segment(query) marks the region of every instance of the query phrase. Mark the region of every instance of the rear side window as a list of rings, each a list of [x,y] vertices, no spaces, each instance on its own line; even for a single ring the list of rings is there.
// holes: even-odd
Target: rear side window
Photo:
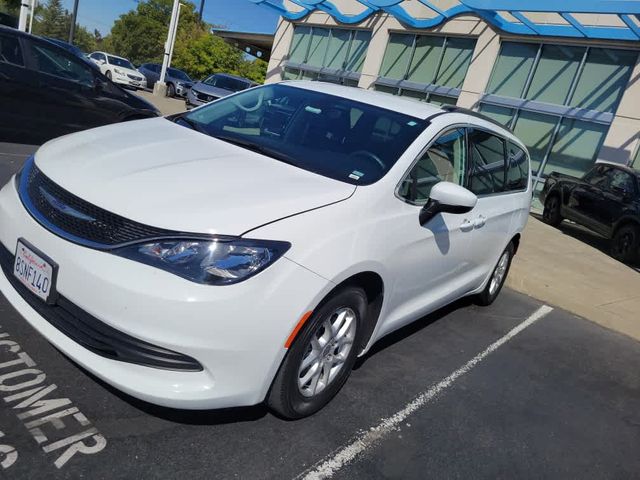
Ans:
[[[88,86],[92,86],[94,79],[93,74],[88,66],[86,66],[79,61],[53,48],[38,44],[32,44],[32,51],[38,66],[38,71],[67,80],[72,81]]]
[[[618,169],[612,168],[609,172],[609,186],[611,190],[617,193],[622,193],[635,194],[636,190],[635,181],[632,175],[628,173]]]
[[[528,165],[527,156],[524,150],[509,141],[507,144],[507,177],[505,191],[512,191],[523,190],[527,188],[529,170]]]
[[[399,195],[412,203],[423,204],[428,200],[431,190],[438,182],[445,181],[461,185],[463,183],[466,161],[466,146],[464,129],[454,129],[442,134],[421,156],[401,184]]]
[[[0,35],[0,62],[20,66],[24,66],[24,61],[20,44],[17,38],[8,36]]]
[[[477,195],[487,195],[504,191],[506,170],[505,165],[505,141],[502,139],[490,133],[480,129],[469,129],[470,169],[468,189]]]

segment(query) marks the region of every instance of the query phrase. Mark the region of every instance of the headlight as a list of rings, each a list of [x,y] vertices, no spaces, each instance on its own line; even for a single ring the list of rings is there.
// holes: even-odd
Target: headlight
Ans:
[[[226,285],[240,282],[262,271],[279,258],[290,248],[290,243],[282,242],[243,239],[225,240],[197,240],[177,239],[151,242],[129,246],[113,251],[117,255],[162,269],[197,283],[213,285]]]
[[[114,68],[115,73],[122,75],[125,73],[121,70],[117,68]]]

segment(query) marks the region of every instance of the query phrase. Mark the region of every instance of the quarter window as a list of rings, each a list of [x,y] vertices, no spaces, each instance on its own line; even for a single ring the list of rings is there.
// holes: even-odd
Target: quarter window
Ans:
[[[627,194],[635,193],[635,182],[632,176],[628,173],[618,169],[613,168],[609,172],[609,184],[610,190],[616,193],[629,193]]]
[[[0,63],[7,63],[20,66],[24,66],[23,56],[19,42],[17,38],[0,35]]]
[[[481,129],[469,129],[470,161],[469,189],[477,195],[484,195],[496,193],[504,191],[505,179],[505,144],[504,140]]]
[[[505,190],[510,191],[525,190],[528,185],[528,168],[527,155],[523,149],[508,141],[507,160],[507,177]]]
[[[438,182],[445,181],[462,185],[466,164],[466,145],[464,129],[454,129],[443,134],[425,151],[415,164],[401,184],[399,193],[401,197],[412,203],[423,204],[428,200],[431,190]]]

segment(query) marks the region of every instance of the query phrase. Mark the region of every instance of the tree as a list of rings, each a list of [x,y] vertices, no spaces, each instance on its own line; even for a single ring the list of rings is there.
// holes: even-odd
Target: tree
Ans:
[[[252,80],[257,83],[261,84],[265,82],[268,67],[268,63],[263,60],[259,59],[255,59],[254,61],[244,61],[241,65],[239,71],[241,75],[247,78]]]
[[[243,62],[243,56],[242,52],[229,45],[221,38],[209,33],[204,33],[194,40],[177,45],[172,66],[183,70],[189,74],[192,78],[198,79],[202,79],[211,74],[219,72],[223,72],[235,74],[241,74],[240,69]]]
[[[21,3],[21,0],[0,0],[0,13],[4,13],[13,16],[18,17]]]
[[[66,41],[68,39],[70,23],[69,14],[63,7],[61,0],[49,0],[48,4],[38,9],[34,18],[33,33],[40,35],[58,39]]]

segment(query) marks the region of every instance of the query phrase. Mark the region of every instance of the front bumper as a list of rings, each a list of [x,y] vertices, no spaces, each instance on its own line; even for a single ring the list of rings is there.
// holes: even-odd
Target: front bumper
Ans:
[[[284,344],[302,314],[313,308],[332,286],[328,281],[285,258],[280,259],[260,274],[242,283],[219,287],[195,284],[163,271],[107,253],[75,245],[53,234],[32,219],[22,205],[13,180],[0,191],[0,243],[13,252],[18,238],[22,237],[59,264],[57,291],[65,298],[107,326],[131,337],[195,359],[202,367],[202,371],[179,371],[155,368],[107,358],[82,346],[45,318],[22,297],[4,273],[0,271],[0,290],[19,313],[37,330],[66,355],[111,385],[137,398],[167,407],[193,409],[222,408],[257,404],[263,400],[286,352]]]
[[[147,83],[146,78],[143,77],[142,80],[137,80],[131,79],[128,75],[124,74],[120,74],[113,72],[112,80],[116,83],[134,88],[139,88],[143,89],[147,87]]]

